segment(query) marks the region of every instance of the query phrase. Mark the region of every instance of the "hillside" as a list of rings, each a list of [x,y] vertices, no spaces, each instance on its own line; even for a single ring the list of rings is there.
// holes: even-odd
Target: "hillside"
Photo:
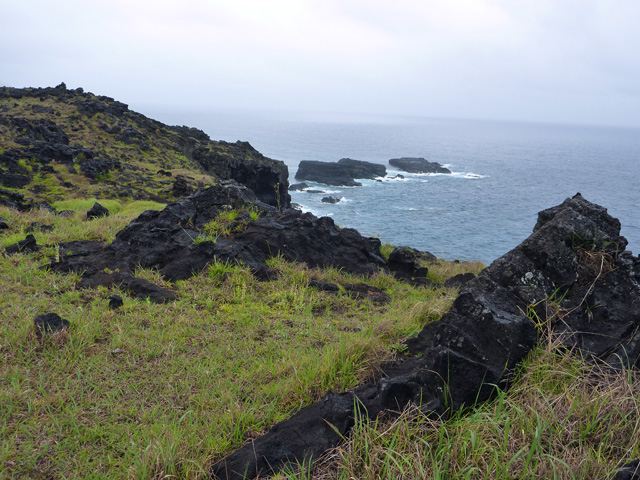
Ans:
[[[130,110],[128,106],[111,98],[85,92],[80,88],[70,91],[63,83],[54,88],[0,88],[0,202],[9,206],[28,208],[34,204],[72,198],[98,198],[148,200],[166,203],[192,192],[195,188],[213,184],[222,179],[233,179],[251,188],[261,200],[274,206],[288,206],[290,201],[288,193],[288,171],[285,163],[264,157],[247,142],[212,141],[207,134],[195,128],[166,125]]]
[[[60,86],[53,89],[1,89],[0,287],[4,318],[0,325],[0,478],[211,478],[368,479],[393,478],[637,478],[640,464],[640,380],[640,258],[627,250],[619,221],[578,193],[557,206],[541,211],[531,236],[487,267],[477,262],[447,262],[411,247],[390,245],[288,206],[285,165],[261,155],[245,143],[213,142],[199,130],[164,125],[132,112],[120,102]],[[95,198],[100,198],[109,213],[88,215]]]

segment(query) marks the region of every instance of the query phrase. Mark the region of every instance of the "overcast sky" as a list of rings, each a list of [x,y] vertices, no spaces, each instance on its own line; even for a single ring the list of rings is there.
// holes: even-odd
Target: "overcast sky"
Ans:
[[[54,86],[64,81],[68,86],[114,97],[144,112],[144,106],[191,108],[247,108],[523,120],[632,126],[640,127],[640,0],[145,0],[4,0],[0,17],[0,84],[11,86]]]

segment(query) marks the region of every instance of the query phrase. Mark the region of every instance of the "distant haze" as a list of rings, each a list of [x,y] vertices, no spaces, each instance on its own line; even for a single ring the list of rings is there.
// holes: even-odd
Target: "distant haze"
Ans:
[[[640,2],[636,0],[282,0],[63,0],[22,0],[4,2],[0,19],[0,84],[17,87],[55,86],[63,81],[69,86],[113,97],[144,113],[146,108],[255,108],[388,115],[500,119],[640,127]]]

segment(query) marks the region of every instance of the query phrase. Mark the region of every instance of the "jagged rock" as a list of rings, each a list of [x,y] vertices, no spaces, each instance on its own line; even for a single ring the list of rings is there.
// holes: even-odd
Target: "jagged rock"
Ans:
[[[108,209],[97,202],[95,202],[91,209],[87,212],[87,216],[86,214],[87,219],[91,219],[109,216],[109,212]]]
[[[341,289],[350,296],[357,299],[367,299],[374,303],[379,304],[387,303],[392,299],[383,290],[377,287],[369,285],[365,283],[349,284],[345,284],[339,285],[329,282],[315,280],[311,280],[308,284],[308,286],[323,291],[333,293],[338,293]]]
[[[176,197],[184,197],[193,193],[193,190],[184,177],[178,176],[173,184],[172,191],[172,195]]]
[[[234,143],[224,142],[218,142],[220,149],[208,150],[197,150],[193,152],[194,159],[200,163],[206,170],[224,179],[232,179],[250,188],[259,200],[270,205],[281,208],[286,208],[290,206],[291,198],[288,192],[288,180],[289,174],[287,166],[282,162],[275,161],[264,156],[256,150],[247,142],[238,141]]]
[[[389,164],[404,171],[411,173],[440,173],[449,174],[452,172],[437,162],[430,162],[423,158],[419,158],[401,157],[403,158],[391,159],[389,160]]]
[[[27,211],[35,207],[32,199],[25,198],[23,194],[18,193],[3,189],[0,188],[0,204],[21,211]]]
[[[69,321],[60,317],[57,313],[47,313],[49,314],[39,315],[34,318],[34,323],[36,335],[39,339],[46,335],[53,334],[68,329],[70,325]]]
[[[444,286],[449,288],[454,287],[462,287],[477,276],[473,273],[470,272],[458,274],[450,278],[444,282]]]
[[[113,295],[109,297],[109,308],[113,309],[117,309],[123,306],[124,304],[122,297],[121,297],[117,295]]]
[[[71,217],[75,215],[75,211],[71,210],[63,210],[61,211],[57,211],[55,214],[59,216],[67,217]]]
[[[273,474],[289,464],[301,464],[319,456],[343,439],[355,420],[354,405],[359,405],[359,414],[373,418],[385,410],[400,411],[410,402],[420,405],[423,412],[441,415],[489,398],[496,387],[508,388],[511,370],[535,346],[538,336],[537,325],[548,320],[557,331],[565,335],[565,343],[613,364],[617,362],[637,364],[640,354],[638,332],[640,328],[640,258],[625,253],[626,240],[619,235],[620,224],[602,208],[587,201],[578,194],[557,207],[541,212],[533,234],[516,248],[499,259],[467,283],[450,310],[441,320],[426,325],[417,337],[407,342],[408,355],[396,363],[386,367],[383,378],[373,380],[351,392],[329,395],[322,401],[306,407],[289,419],[277,424],[265,435],[239,449],[212,467],[211,473],[214,478],[241,479],[246,471],[250,477]],[[554,301],[563,303],[556,318],[547,318],[545,302]],[[610,355],[625,350],[627,355]],[[329,423],[336,427],[331,436]]]
[[[428,285],[434,283],[426,278],[428,271],[428,267],[420,265],[419,261],[435,261],[436,257],[428,252],[422,252],[409,247],[398,246],[392,251],[387,262],[388,269],[393,273],[396,278],[402,279],[416,285]]]
[[[329,197],[324,197],[320,200],[324,203],[335,204],[340,202],[341,200],[341,199],[336,197],[328,196]]]
[[[223,182],[175,202],[161,211],[146,211],[116,235],[114,242],[104,248],[100,245],[93,246],[80,242],[61,244],[60,261],[50,266],[56,272],[74,271],[83,273],[82,287],[91,287],[124,283],[127,288],[132,289],[131,281],[121,275],[129,274],[139,266],[158,269],[168,280],[174,281],[189,278],[214,261],[230,261],[248,266],[261,278],[270,278],[271,274],[266,264],[269,258],[279,255],[289,261],[304,262],[311,267],[335,266],[349,272],[361,274],[371,274],[384,267],[386,262],[379,255],[380,240],[362,237],[357,231],[348,228],[338,229],[331,218],[321,218],[293,209],[278,211],[273,207],[258,201],[251,190],[235,183]],[[209,241],[196,242],[204,227],[220,213],[232,209],[242,209],[250,206],[262,211],[262,218],[249,222],[245,229],[226,238],[220,236],[215,243]],[[105,269],[120,275],[105,273]]]
[[[120,170],[122,166],[119,160],[107,159],[86,158],[79,161],[79,165],[82,172],[87,177],[95,180],[98,176],[107,174],[113,170]]]
[[[305,188],[309,188],[309,185],[306,183],[297,183],[289,186],[289,191],[301,191],[305,189]]]
[[[614,480],[640,480],[640,460],[635,460],[629,463],[628,463],[621,468],[617,473]]]
[[[41,231],[43,232],[50,231],[54,229],[54,225],[52,224],[44,224],[40,222],[32,222],[25,230],[25,232],[29,233],[37,231]]]
[[[346,186],[361,186],[361,184],[354,179],[373,179],[377,177],[382,177],[386,175],[386,168],[382,165],[374,163],[345,158],[340,160],[336,163],[306,160],[300,162],[296,175],[296,179],[312,181],[329,185]]]
[[[40,246],[37,243],[35,238],[32,234],[28,234],[25,239],[5,248],[6,253],[10,255],[12,254],[30,251],[34,252],[39,250]]]
[[[8,220],[2,217],[0,217],[0,230],[4,230],[9,228],[8,221]]]

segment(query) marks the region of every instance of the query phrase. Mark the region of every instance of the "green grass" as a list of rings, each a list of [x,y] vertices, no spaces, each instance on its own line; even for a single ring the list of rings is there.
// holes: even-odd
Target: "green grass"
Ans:
[[[393,301],[383,307],[342,294],[332,295],[306,286],[311,277],[345,284],[363,280],[334,269],[315,270],[274,257],[269,263],[278,273],[278,281],[260,283],[242,266],[215,263],[194,278],[169,285],[153,270],[140,270],[135,274],[176,292],[179,301],[160,305],[132,299],[116,288],[76,289],[77,275],[57,275],[42,267],[55,249],[40,254],[26,253],[0,257],[0,296],[3,300],[3,320],[0,324],[0,478],[204,478],[207,467],[248,440],[266,432],[273,423],[284,419],[303,406],[321,398],[329,388],[337,392],[355,387],[373,373],[381,362],[395,357],[397,345],[447,310],[455,292],[445,289],[417,289],[379,273],[366,281],[387,291]],[[57,217],[44,210],[24,214],[0,207],[0,217],[8,218],[11,229],[0,236],[3,247],[23,238],[26,226],[35,221],[54,225],[54,231],[34,233],[40,245],[79,239],[111,240],[117,231],[150,205],[101,202],[118,214],[89,222],[82,219],[90,204],[74,201],[55,205],[78,211],[74,217]],[[71,330],[40,342],[34,335],[33,317],[54,311],[71,322]],[[124,297],[124,307],[114,311],[108,308],[108,297],[114,293]]]

